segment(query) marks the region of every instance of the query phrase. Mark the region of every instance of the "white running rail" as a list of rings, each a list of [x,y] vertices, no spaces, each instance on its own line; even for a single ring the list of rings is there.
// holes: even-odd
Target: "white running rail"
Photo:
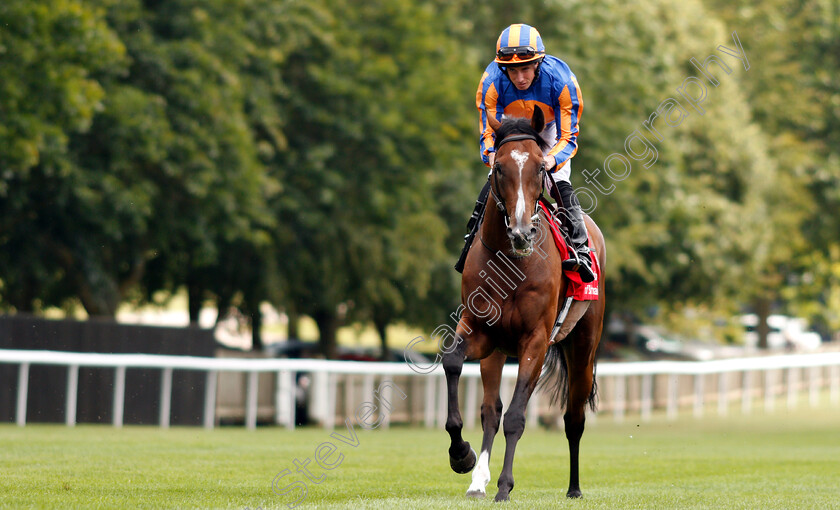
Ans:
[[[245,425],[252,429],[256,427],[258,378],[259,373],[277,373],[274,395],[275,422],[293,429],[295,422],[295,374],[310,373],[313,377],[313,399],[317,400],[318,418],[325,427],[331,428],[335,425],[338,378],[362,377],[362,397],[373,395],[373,378],[408,377],[411,384],[418,378],[424,379],[423,422],[427,427],[442,426],[446,419],[445,382],[442,367],[438,366],[429,374],[418,374],[407,363],[380,363],[299,359],[242,359],[140,354],[112,354],[0,349],[0,363],[19,365],[16,406],[16,424],[25,426],[30,365],[67,366],[66,425],[76,425],[79,367],[113,368],[115,372],[113,395],[113,425],[119,428],[123,424],[126,368],[161,368],[160,427],[169,427],[173,370],[195,370],[206,372],[203,425],[207,428],[214,427],[218,376],[220,372],[248,373],[245,403]],[[650,419],[654,408],[665,408],[668,418],[674,418],[687,401],[696,417],[702,417],[707,400],[716,400],[719,414],[727,414],[734,395],[740,395],[742,412],[750,413],[755,396],[763,394],[765,411],[773,411],[777,397],[787,389],[788,408],[795,407],[799,393],[807,392],[811,406],[818,406],[821,391],[828,389],[830,403],[840,405],[840,352],[781,355],[694,362],[662,361],[618,363],[606,362],[598,364],[597,373],[600,390],[601,409],[611,409],[616,420],[622,420],[627,412],[638,411],[643,420]],[[464,420],[466,427],[476,427],[480,371],[478,364],[465,364],[461,377],[466,381]],[[506,365],[503,374],[502,400],[510,397],[517,370],[516,365]],[[546,400],[535,394],[529,407],[529,426],[536,426],[542,403]],[[355,384],[345,384],[345,400],[355,394]],[[680,390],[690,386],[690,391],[681,397]],[[763,373],[763,378],[756,382],[755,373]]]

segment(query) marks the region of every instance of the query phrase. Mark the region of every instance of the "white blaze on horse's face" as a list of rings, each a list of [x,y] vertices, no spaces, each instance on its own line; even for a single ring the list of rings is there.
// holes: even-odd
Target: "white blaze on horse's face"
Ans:
[[[530,153],[524,153],[517,150],[513,150],[510,155],[518,165],[519,173],[519,188],[517,194],[517,199],[515,209],[515,216],[517,223],[521,224],[523,222],[525,211],[525,202],[522,179],[522,173],[524,166],[530,155]]]
[[[525,169],[526,164],[531,157],[530,152],[525,152],[515,149],[510,152],[510,156],[517,166],[519,174],[518,187],[514,212],[514,217],[509,228],[509,235],[513,243],[513,248],[515,253],[520,256],[529,256],[532,250],[531,239],[533,228],[530,217],[526,212],[528,204],[525,195],[525,185],[523,173]]]

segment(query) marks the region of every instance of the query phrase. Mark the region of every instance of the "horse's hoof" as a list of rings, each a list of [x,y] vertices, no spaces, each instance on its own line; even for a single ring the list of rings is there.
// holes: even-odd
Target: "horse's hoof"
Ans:
[[[495,497],[494,501],[497,502],[504,502],[509,501],[509,493],[504,493],[500,491]]]
[[[470,472],[474,467],[477,461],[477,455],[475,450],[470,447],[467,455],[460,459],[456,459],[450,456],[450,465],[453,471],[459,474],[465,474]]]
[[[486,497],[486,493],[484,491],[478,490],[468,490],[465,497],[479,499],[483,499]]]
[[[578,489],[572,490],[570,489],[567,493],[567,498],[575,499],[582,498],[583,496],[582,492]]]

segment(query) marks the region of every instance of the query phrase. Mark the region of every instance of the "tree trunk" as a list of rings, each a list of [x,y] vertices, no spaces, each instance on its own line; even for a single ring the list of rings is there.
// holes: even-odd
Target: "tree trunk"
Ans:
[[[31,277],[27,276],[23,278],[22,285],[17,289],[11,289],[7,286],[3,289],[6,293],[5,297],[15,310],[21,313],[35,314],[34,302],[38,294],[36,290],[38,286],[33,282]]]
[[[768,337],[770,330],[767,320],[770,314],[771,303],[769,299],[761,297],[756,299],[755,306],[758,323],[757,321],[758,348],[765,350],[768,349]]]
[[[286,313],[288,317],[288,328],[287,337],[291,340],[300,338],[299,331],[299,314],[296,308],[292,306],[286,307]]]
[[[337,344],[338,317],[335,311],[330,311],[322,310],[313,314],[313,318],[318,326],[319,332],[319,346],[322,354],[328,359],[337,359],[338,355]]]
[[[262,314],[260,308],[260,304],[258,299],[245,300],[245,313],[249,316],[252,332],[252,350],[257,351],[262,351],[264,347],[261,331],[262,323]]]
[[[383,361],[391,361],[391,357],[389,351],[387,343],[387,332],[388,320],[374,320],[375,328],[380,338],[381,344],[381,348],[380,359]]]
[[[261,351],[264,349],[264,345],[261,332],[262,322],[262,313],[258,310],[251,315],[252,335],[252,349],[255,351]]]
[[[87,280],[82,277],[82,281],[79,287],[79,298],[89,317],[104,317],[115,318],[119,301],[115,286],[112,281],[104,277],[100,280],[100,284],[97,289]]]
[[[638,333],[635,319],[631,313],[624,313],[621,317],[622,322],[624,326],[625,337],[628,346],[636,347],[638,343],[637,339]]]
[[[232,295],[219,295],[217,301],[217,316],[215,324],[217,326],[223,320],[227,317],[232,301]]]
[[[194,283],[188,283],[188,302],[189,324],[196,327],[199,323],[200,315],[204,293],[204,289],[202,286],[198,285]]]
[[[76,251],[61,243],[53,243],[52,247],[68,276],[74,283],[77,289],[78,297],[89,317],[106,317],[115,318],[121,299],[120,289],[112,277],[101,267],[96,262],[96,257],[87,246],[81,246]]]

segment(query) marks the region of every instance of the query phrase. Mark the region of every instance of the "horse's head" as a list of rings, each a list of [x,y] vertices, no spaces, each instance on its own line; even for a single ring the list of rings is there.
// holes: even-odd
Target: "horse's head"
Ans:
[[[496,201],[497,206],[504,216],[507,235],[511,242],[514,254],[518,256],[527,256],[531,254],[538,229],[537,203],[542,193],[545,170],[543,151],[548,145],[539,135],[544,127],[544,116],[540,107],[535,107],[532,119],[509,118],[500,123],[490,122],[496,136],[495,146],[496,152],[495,160],[491,173],[491,189]]]

